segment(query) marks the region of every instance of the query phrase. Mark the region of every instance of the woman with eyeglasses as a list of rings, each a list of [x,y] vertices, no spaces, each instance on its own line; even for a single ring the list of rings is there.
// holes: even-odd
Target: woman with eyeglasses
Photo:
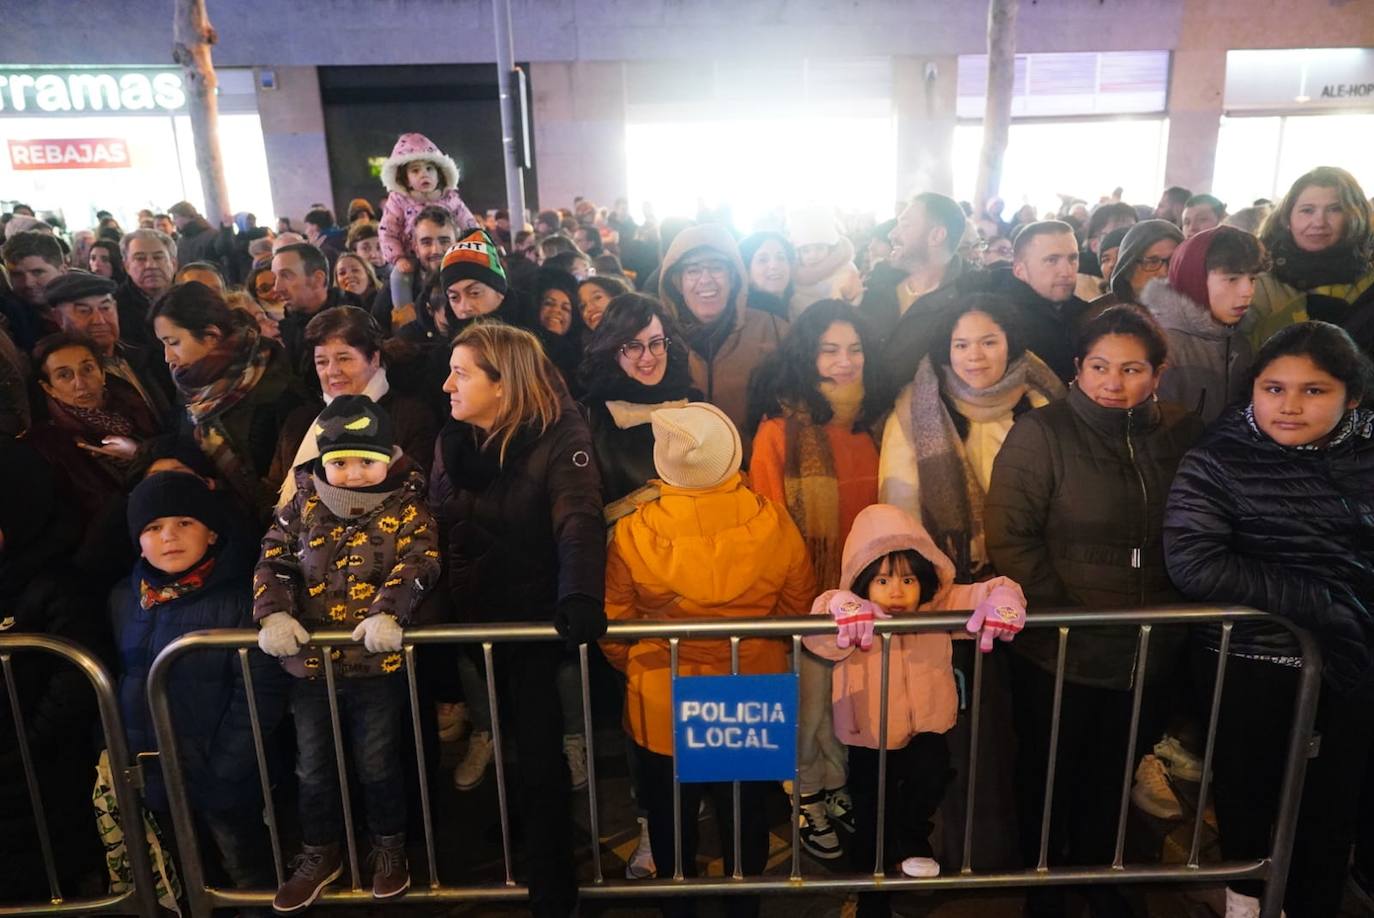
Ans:
[[[687,349],[674,319],[656,299],[631,292],[612,299],[590,340],[578,376],[588,392],[582,403],[592,432],[593,454],[600,469],[608,515],[615,504],[657,477],[653,456],[654,437],[649,423],[651,411],[665,407],[679,407],[702,396],[691,386]]]
[[[1167,277],[1173,252],[1183,241],[1183,234],[1172,222],[1153,219],[1139,222],[1129,229],[1121,241],[1115,266],[1110,275],[1110,288],[1106,294],[1093,302],[1093,306],[1105,308],[1112,305],[1140,304],[1140,295],[1151,280]]]

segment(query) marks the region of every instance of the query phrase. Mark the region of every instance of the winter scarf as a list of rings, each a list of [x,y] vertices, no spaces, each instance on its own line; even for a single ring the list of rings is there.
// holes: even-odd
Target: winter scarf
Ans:
[[[1322,444],[1311,443],[1289,448],[1296,450],[1309,452],[1327,449],[1339,445],[1357,434],[1365,438],[1369,438],[1374,427],[1374,410],[1361,408],[1348,411],[1333,432],[1331,439]],[[1252,432],[1259,437],[1269,439],[1259,426],[1254,414],[1253,402],[1244,408],[1244,417]]]
[[[299,445],[291,464],[292,470],[319,457],[319,450],[313,432],[319,416],[311,425]],[[384,367],[379,367],[360,394],[367,396],[375,403],[380,403],[381,398],[389,392],[389,381]],[[279,511],[289,503],[296,493],[295,475],[288,472],[285,476],[279,492],[279,496],[276,506]],[[334,396],[324,393],[323,400],[327,406],[334,400]]]
[[[173,601],[199,590],[203,587],[214,569],[216,560],[212,552],[191,569],[176,575],[168,575],[154,569],[145,561],[139,562],[142,573],[140,578],[139,595],[140,607],[146,611],[158,605]]]
[[[58,427],[81,433],[93,432],[97,436],[133,436],[133,427],[129,420],[118,414],[102,409],[85,409],[62,403],[50,397],[48,403],[51,418]],[[90,458],[118,481],[126,475],[131,465],[131,461],[101,453],[86,453]]]
[[[942,392],[961,415],[973,422],[989,422],[1008,415],[1029,392],[1035,391],[1050,399],[1064,395],[1064,386],[1049,367],[1028,351],[1009,365],[1001,380],[981,390],[970,387],[946,365],[938,376],[930,358],[923,358],[912,384],[911,410],[908,431],[913,440],[917,462],[922,520],[936,544],[954,563],[961,582],[975,575],[972,547],[983,543],[985,497],[974,470],[969,466],[962,439],[944,402]]]
[[[1315,253],[1302,250],[1286,235],[1275,242],[1271,253],[1274,276],[1280,281],[1300,291],[1309,291],[1322,286],[1353,283],[1369,273],[1374,266],[1366,253],[1347,243],[1343,243]]]
[[[826,426],[814,423],[805,409],[787,409],[784,414],[784,492],[788,512],[802,534],[819,583],[829,585],[838,584],[844,533],[839,532],[839,485]],[[865,395],[862,381],[840,386],[824,381],[820,388],[835,413],[830,423],[852,428]]]
[[[174,375],[175,384],[185,402],[187,415],[193,424],[195,443],[241,494],[256,494],[260,488],[254,470],[245,467],[233,447],[222,419],[224,414],[242,402],[263,378],[272,355],[270,342],[261,338],[257,326],[242,326],[225,338],[220,347],[194,364],[178,370]]]

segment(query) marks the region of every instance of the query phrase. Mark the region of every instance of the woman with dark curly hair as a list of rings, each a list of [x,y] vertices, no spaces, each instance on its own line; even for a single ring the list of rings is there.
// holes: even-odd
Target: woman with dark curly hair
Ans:
[[[857,514],[878,500],[878,452],[875,427],[883,410],[876,396],[876,365],[864,360],[870,341],[864,320],[854,308],[840,300],[819,300],[799,316],[777,350],[755,369],[750,381],[748,418],[756,430],[750,464],[753,490],[786,508],[802,535],[821,590],[839,587],[841,548]],[[799,767],[802,818],[801,843],[810,854],[822,859],[835,859],[842,853],[832,820],[848,827],[852,820],[844,748],[835,735],[831,715],[831,665],[807,652],[802,660]]]
[[[593,435],[593,453],[601,472],[604,496],[609,507],[657,477],[653,456],[654,437],[648,420],[652,411],[664,407],[679,407],[701,396],[690,384],[687,352],[672,316],[657,300],[640,294],[626,293],[612,300],[588,345],[578,376],[588,392],[582,402]]]

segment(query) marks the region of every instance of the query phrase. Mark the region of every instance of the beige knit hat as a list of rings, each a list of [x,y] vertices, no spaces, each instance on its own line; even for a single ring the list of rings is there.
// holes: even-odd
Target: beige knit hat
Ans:
[[[655,442],[654,451],[655,467],[661,479],[669,485],[686,489],[709,489],[722,483],[738,472],[742,462],[742,443],[736,427],[721,409],[708,403],[694,402],[679,408],[665,408],[653,411],[650,417]]]

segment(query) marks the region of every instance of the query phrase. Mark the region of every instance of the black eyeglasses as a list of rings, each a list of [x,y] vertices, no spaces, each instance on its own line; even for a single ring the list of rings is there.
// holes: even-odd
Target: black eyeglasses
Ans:
[[[1170,264],[1172,256],[1161,257],[1157,256],[1148,256],[1140,259],[1138,265],[1146,271],[1152,273],[1162,269],[1167,269]]]
[[[650,355],[658,357],[665,354],[670,343],[671,339],[667,337],[656,337],[646,343],[634,340],[622,344],[619,349],[621,355],[631,360],[637,360],[642,357],[647,349]]]

